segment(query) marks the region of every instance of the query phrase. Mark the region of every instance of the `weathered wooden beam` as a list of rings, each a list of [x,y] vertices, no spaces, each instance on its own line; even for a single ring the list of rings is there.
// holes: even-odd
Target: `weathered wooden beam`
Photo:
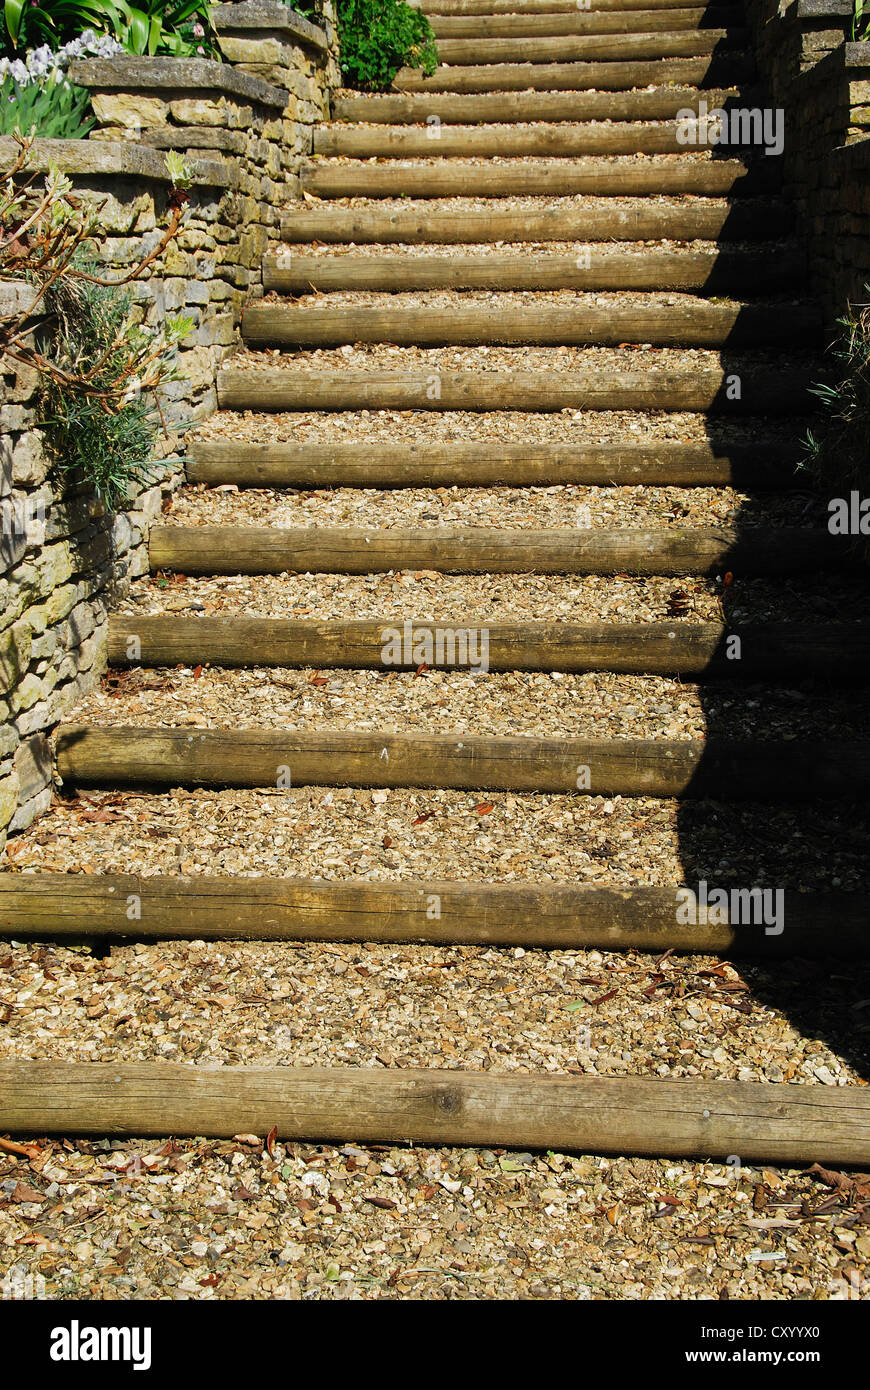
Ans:
[[[618,92],[538,92],[532,91],[459,94],[445,93],[403,94],[391,93],[336,95],[333,100],[333,119],[339,121],[421,123],[434,116],[443,123],[570,121],[608,120],[613,121],[674,119],[678,112],[688,109],[696,111],[703,100],[709,110],[730,106],[740,97],[737,88],[706,89],[666,86],[649,90]],[[757,104],[747,93],[746,104]]]
[[[276,1128],[278,1139],[499,1146],[566,1151],[718,1158],[739,1154],[742,1159],[865,1166],[870,1158],[870,1095],[867,1088],[629,1077],[514,1075],[431,1069],[204,1067],[166,1063],[88,1063],[0,1060],[0,1130],[20,1135],[73,1134],[231,1137],[241,1132],[265,1136]]]
[[[747,40],[746,29],[729,30],[710,29],[685,32],[635,32],[549,36],[539,33],[533,37],[505,38],[440,38],[437,45],[440,64],[454,66],[523,63],[540,64],[581,62],[662,60],[677,58],[694,58],[730,53],[740,54]]]
[[[799,247],[727,251],[663,250],[632,252],[590,250],[588,255],[502,254],[433,255],[371,254],[316,255],[282,251],[265,255],[263,265],[264,289],[297,296],[313,290],[324,292],[339,290],[386,291],[447,289],[528,290],[659,290],[702,291],[711,294],[742,290],[770,292],[772,288],[796,283],[805,268],[805,255]]]
[[[466,243],[567,241],[718,240],[722,241],[773,240],[793,232],[793,214],[783,203],[773,200],[745,200],[730,204],[720,200],[698,200],[688,204],[668,207],[640,199],[610,208],[528,208],[465,213],[445,211],[440,203],[426,201],[397,209],[375,207],[304,207],[288,212],[282,221],[282,237],[287,242],[450,244]]]
[[[382,305],[358,307],[351,305],[332,308],[328,302],[293,304],[251,303],[242,314],[242,332],[245,342],[253,346],[332,346],[357,343],[389,343],[421,347],[445,345],[512,344],[547,346],[578,345],[618,346],[629,341],[669,347],[711,347],[790,344],[803,349],[816,343],[822,319],[815,307],[802,304],[712,303],[698,299],[676,304],[592,307],[539,305],[532,314],[524,302],[517,309],[489,304],[466,306],[461,300],[444,308],[434,303],[416,308],[394,308],[388,300]]]
[[[61,938],[351,941],[518,946],[543,949],[584,949],[697,952],[765,957],[865,957],[870,949],[866,902],[862,894],[784,892],[779,920],[764,923],[761,900],[742,893],[720,913],[697,906],[697,923],[685,922],[686,885],[618,887],[561,883],[480,883],[443,880],[373,882],[356,878],[336,882],[288,878],[36,873],[0,874],[0,938],[57,939]]]
[[[458,67],[440,64],[431,76],[413,68],[402,68],[393,80],[393,89],[402,92],[447,91],[457,93],[536,90],[545,91],[631,90],[671,83],[715,87],[740,85],[755,78],[755,65],[750,57],[733,54],[679,58],[654,61],[609,61],[539,64],[508,63]]]
[[[314,128],[314,155],[363,158],[470,157],[514,157],[518,156],[571,157],[598,155],[679,154],[686,148],[678,137],[678,126],[673,122],[659,123],[621,122],[610,125],[567,123],[560,124],[539,123],[508,128],[484,124],[453,127],[331,124]]]
[[[417,372],[383,369],[350,369],[318,370],[281,367],[237,366],[231,363],[218,372],[218,395],[221,408],[249,410],[317,410],[396,409],[481,411],[638,410],[688,411],[760,415],[797,415],[809,413],[813,405],[809,389],[821,369],[811,367],[771,367],[762,372],[734,363],[727,368],[686,368],[634,370],[626,363],[625,370],[557,371],[488,371],[440,370],[423,364]]]
[[[643,8],[608,10],[576,10],[572,13],[527,13],[524,6],[518,12],[507,14],[454,15],[433,12],[429,18],[437,38],[530,38],[596,34],[650,34],[664,31],[671,35],[682,30],[725,29],[734,23],[735,8],[721,6],[647,9]]]
[[[566,622],[493,623],[469,615],[440,624],[419,620],[396,625],[384,620],[319,621],[253,617],[194,617],[114,613],[109,619],[108,658],[113,665],[191,665],[291,667],[417,669],[426,658],[418,653],[419,642],[440,631],[443,656],[425,664],[459,670],[481,660],[481,641],[485,641],[487,670],[577,672],[603,670],[628,673],[741,678],[824,675],[838,681],[870,673],[870,627],[845,624],[814,626],[763,623],[730,628],[718,623],[673,622],[584,625]],[[395,633],[400,633],[398,659],[394,659]],[[475,639],[469,649],[468,631]]]
[[[722,197],[727,195],[773,191],[778,177],[775,159],[748,168],[740,159],[702,160],[694,159],[658,160],[653,157],[620,163],[608,159],[530,158],[512,163],[492,163],[457,160],[376,163],[328,162],[303,164],[300,173],[303,191],[324,198],[376,198],[417,197],[428,198],[586,195],[590,196],[685,195]]]
[[[574,483],[605,486],[642,483],[648,486],[743,486],[753,488],[788,488],[795,485],[799,444],[761,438],[754,445],[662,442],[577,445],[534,441],[524,444],[430,440],[424,444],[338,441],[329,444],[255,443],[243,439],[194,437],[188,441],[187,478],[194,483],[233,483],[250,486],[315,488],[324,486],[415,487],[444,485],[541,484]]]
[[[585,739],[472,735],[462,736],[266,729],[225,729],[67,725],[60,729],[56,741],[58,772],[68,785],[263,787],[287,785],[338,785],[356,787],[411,787],[530,791],[545,793],[773,800],[840,797],[860,800],[870,792],[870,743],[834,742],[765,743],[714,738],[706,740]]]
[[[744,574],[804,574],[849,560],[849,549],[841,537],[809,528],[755,528],[741,532],[726,529],[663,527],[649,530],[561,529],[546,530],[461,527],[374,530],[311,527],[283,530],[270,527],[206,526],[153,526],[148,544],[152,568],[189,574],[374,573],[402,569],[432,569],[447,573],[713,574],[729,569]]]

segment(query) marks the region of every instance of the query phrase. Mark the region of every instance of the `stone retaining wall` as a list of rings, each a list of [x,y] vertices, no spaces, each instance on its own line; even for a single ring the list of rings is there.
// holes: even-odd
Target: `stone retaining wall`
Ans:
[[[760,74],[770,105],[786,110],[785,175],[784,193],[796,204],[800,232],[807,246],[812,287],[832,325],[847,303],[866,299],[865,287],[870,281],[870,42],[852,42],[852,0],[799,0],[777,5],[776,0],[746,0],[747,15],[754,38]]]
[[[154,326],[168,313],[184,312],[194,324],[179,353],[180,378],[164,392],[168,436],[158,441],[159,467],[151,486],[131,488],[125,510],[109,517],[86,487],[51,473],[35,418],[36,374],[0,362],[0,847],[10,832],[24,828],[50,804],[52,765],[48,736],[55,723],[97,682],[105,666],[106,612],[148,568],[146,531],[181,478],[180,431],[216,408],[215,379],[218,365],[237,340],[243,301],[260,291],[261,253],[278,231],[283,205],[299,196],[298,167],[311,150],[313,125],[328,115],[331,90],[338,84],[337,47],[330,0],[324,0],[321,28],[272,0],[247,0],[215,9],[216,24],[227,61],[127,57],[78,61],[70,71],[74,82],[89,87],[98,125],[86,141],[39,140],[33,148],[33,168],[55,164],[71,177],[76,194],[99,204],[105,235],[98,252],[107,275],[134,266],[157,244],[167,220],[168,148],[186,155],[194,178],[182,233],[133,291],[137,314]],[[27,291],[17,284],[0,284],[0,305],[13,307]],[[0,139],[0,165],[12,152],[12,141]]]

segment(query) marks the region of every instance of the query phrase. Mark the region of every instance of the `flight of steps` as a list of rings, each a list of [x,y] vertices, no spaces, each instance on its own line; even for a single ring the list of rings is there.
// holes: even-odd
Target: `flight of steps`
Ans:
[[[753,66],[737,7],[614,0],[584,11],[568,0],[428,0],[442,59],[434,75],[400,71],[389,95],[340,94],[301,178],[306,198],[286,214],[283,245],[265,256],[265,296],[245,309],[243,351],[220,372],[221,425],[190,440],[189,484],[224,491],[220,521],[208,521],[217,494],[193,493],[151,531],[152,571],[168,576],[366,575],[404,571],[479,576],[483,595],[496,575],[544,577],[539,620],[493,618],[482,599],[461,625],[489,634],[490,671],[677,676],[711,691],[753,680],[755,717],[742,710],[733,737],[715,719],[708,737],[602,737],[405,729],[383,695],[383,726],[376,731],[263,725],[212,727],[125,720],[122,698],[114,722],[77,720],[58,731],[58,768],[66,787],[387,787],[529,792],[605,797],[707,798],[722,817],[734,801],[862,800],[870,787],[870,745],[828,728],[824,701],[850,680],[862,694],[870,663],[867,628],[800,602],[753,620],[753,583],[790,593],[850,572],[848,554],[810,499],[795,497],[797,443],[821,349],[819,316],[803,289],[803,258],[777,187],[778,159],[681,145],[676,136],[678,111],[752,101]],[[62,1068],[16,1063],[20,1090],[3,1124],[141,1130],[232,1134],[278,1123],[282,1134],[323,1138],[503,1143],[593,1150],[867,1162],[868,1103],[858,1088],[599,1077],[360,1069],[213,1072],[111,1064]],[[546,883],[386,880],[6,875],[0,889],[3,929],[17,936],[56,933],[464,943],[583,948],[862,955],[866,918],[861,896],[785,882],[788,924],[781,937],[727,922],[678,923],[674,885],[600,886],[556,875]],[[171,611],[113,615],[109,659],[115,667],[383,669],[384,617],[194,616]],[[581,604],[570,622],[547,613],[548,576],[674,577],[671,605],[656,621],[590,621]],[[491,490],[499,525],[414,523],[414,489]],[[564,488],[584,524],[509,525],[529,489]],[[313,490],[314,525],[259,523],[245,489],[270,490],[275,506]],[[692,520],[693,498],[717,489],[752,492],[743,514],[712,524]],[[599,525],[594,509],[636,488],[644,525]],[[360,489],[363,525],[329,524],[330,490]],[[828,682],[809,696],[810,721],[794,725],[781,697],[813,676]],[[692,620],[691,587],[722,594],[719,616]],[[372,524],[365,507],[373,488],[389,525]],[[143,900],[134,929],[121,910],[134,894]],[[404,650],[396,669],[426,672],[412,651]]]

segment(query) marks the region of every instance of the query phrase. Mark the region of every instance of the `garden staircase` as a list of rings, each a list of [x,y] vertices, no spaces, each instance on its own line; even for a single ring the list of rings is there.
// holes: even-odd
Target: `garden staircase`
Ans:
[[[491,671],[668,675],[715,687],[753,682],[771,697],[813,676],[837,686],[867,680],[868,628],[804,614],[784,622],[729,615],[730,580],[779,579],[786,586],[850,568],[847,543],[795,511],[797,441],[819,368],[820,318],[807,296],[792,212],[778,194],[778,157],[681,143],[685,112],[753,104],[753,63],[736,6],[617,0],[585,10],[566,0],[428,0],[442,60],[432,75],[402,70],[388,95],[340,94],[302,173],[302,198],[285,215],[282,246],[265,256],[265,296],[245,309],[242,353],[220,371],[220,408],[238,414],[240,429],[191,439],[190,483],[244,489],[516,488],[519,513],[526,489],[571,486],[594,508],[599,489],[745,489],[762,502],[725,528],[670,516],[642,528],[590,524],[551,528],[424,524],[377,527],[173,524],[171,512],[150,534],[152,570],[189,576],[384,573],[673,576],[673,613],[653,622],[554,621],[543,602],[539,621],[495,622],[483,606],[465,614],[464,627],[488,634]],[[862,1088],[685,1079],[360,1068],[258,1070],[119,1063],[1,1063],[0,1128],[146,1133],[278,1132],[288,1137],[465,1143],[866,1164],[870,1155],[870,1101]],[[460,873],[452,880],[6,875],[0,885],[3,928],[14,936],[85,932],[89,935],[490,944],[515,947],[861,955],[866,949],[866,908],[859,894],[787,890],[784,932],[729,920],[680,923],[674,886],[470,881]],[[762,700],[753,736],[712,729],[705,739],[549,737],[518,733],[377,731],[125,726],[74,722],[58,732],[58,770],[66,788],[278,787],[292,785],[466,789],[480,798],[503,791],[708,801],[721,817],[739,801],[863,800],[870,790],[870,746],[819,726],[798,738],[769,731]],[[181,615],[113,615],[109,659],[114,666],[382,668],[384,620]],[[683,611],[680,584],[706,577],[722,588],[723,620],[699,622]],[[248,442],[243,413],[286,413],[300,425],[269,442]],[[465,429],[402,433],[402,421],[459,412]],[[404,412],[387,443],[367,427],[379,412]],[[520,429],[540,416],[575,422],[571,432]],[[401,648],[397,669],[426,672],[411,643]],[[682,417],[706,424],[702,433],[652,427]],[[485,412],[520,428],[474,433]],[[357,419],[357,437],[327,427],[339,412]],[[122,910],[133,894],[143,903],[134,929]],[[303,438],[312,417],[325,426],[325,443]]]

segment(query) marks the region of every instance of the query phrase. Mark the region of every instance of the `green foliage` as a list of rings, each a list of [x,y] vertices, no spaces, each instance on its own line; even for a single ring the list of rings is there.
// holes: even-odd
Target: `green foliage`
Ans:
[[[77,35],[89,28],[99,32],[114,33],[119,20],[119,12],[112,0],[37,0],[4,0],[3,11],[7,41],[12,49],[19,51],[46,43],[53,44],[65,38]]]
[[[384,90],[389,87],[397,71],[403,66],[421,67],[427,73],[432,73],[437,63],[437,50],[431,25],[425,15],[400,0],[338,0],[338,23],[342,74],[349,86],[365,90]]]
[[[854,0],[854,7],[851,37],[853,41],[866,40],[870,39],[870,0]]]
[[[59,370],[89,376],[92,388],[106,388],[107,398],[81,392],[75,385],[66,385],[60,376],[43,378],[40,394],[40,423],[56,468],[83,475],[107,506],[116,506],[124,497],[130,484],[145,483],[153,477],[152,451],[159,420],[153,392],[143,392],[138,377],[129,375],[130,361],[151,359],[159,334],[135,322],[131,314],[131,293],[106,285],[64,279],[46,293],[46,308],[50,315],[41,348]],[[178,318],[166,324],[164,355],[191,331],[191,320]],[[120,400],[111,398],[119,379],[127,379],[127,390]],[[175,372],[164,371],[162,381],[173,379]]]
[[[35,82],[22,86],[8,76],[0,85],[0,135],[9,136],[18,126],[24,133],[42,137],[72,139],[84,138],[95,124],[90,115],[90,103],[88,91],[63,81],[42,85]]]
[[[211,0],[138,0],[134,5],[128,0],[2,0],[4,29],[0,34],[0,46],[5,54],[17,53],[44,44],[55,46],[88,30],[112,36],[131,54],[184,56],[203,48],[210,53],[215,49],[214,36],[209,16]]]
[[[839,322],[840,332],[830,351],[830,356],[836,365],[831,382],[814,386],[812,390],[822,403],[825,419],[821,431],[806,433],[804,467],[809,468],[820,485],[870,490],[870,304],[850,306]],[[865,286],[865,292],[870,294],[870,286]]]

